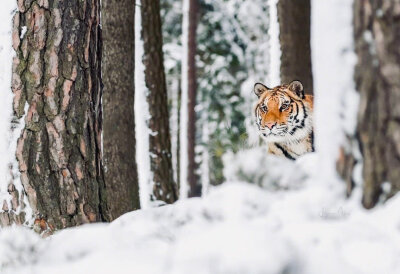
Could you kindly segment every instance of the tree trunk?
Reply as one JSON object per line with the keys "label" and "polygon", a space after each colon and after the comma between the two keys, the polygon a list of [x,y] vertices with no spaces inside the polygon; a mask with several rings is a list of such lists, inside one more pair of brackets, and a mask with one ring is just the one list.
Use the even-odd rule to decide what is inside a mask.
{"label": "tree trunk", "polygon": [[[102,109],[101,104],[101,46],[99,22],[99,0],[87,1],[18,1],[18,11],[14,17],[13,44],[16,54],[13,65],[12,88],[14,95],[13,107],[16,118],[25,117],[25,125],[17,144],[16,157],[18,161],[21,182],[28,198],[40,230],[52,230],[92,222],[108,220],[104,191],[104,185],[101,152]],[[21,33],[26,27],[26,32],[20,41]],[[27,113],[23,110],[28,105]]]}
{"label": "tree trunk", "polygon": [[147,97],[150,112],[149,127],[152,132],[149,137],[150,139],[149,143],[151,170],[153,174],[154,187],[153,192],[157,200],[162,200],[168,203],[172,203],[176,201],[177,195],[173,178],[171,142],[169,127],[169,120],[168,105],[162,46],[163,44],[160,13],[160,4],[158,0],[141,0],[142,30],[143,45],[144,49],[143,63],[145,67],[145,80],[149,93]]}
{"label": "tree trunk", "polygon": [[201,196],[200,195],[201,192],[197,183],[197,178],[195,173],[196,169],[195,154],[195,147],[196,143],[195,139],[196,135],[196,115],[195,111],[196,101],[197,79],[196,74],[196,60],[195,62],[197,48],[196,43],[196,35],[198,15],[198,5],[197,0],[190,0],[189,7],[189,15],[188,38],[188,131],[187,135],[188,141],[188,180],[190,188],[189,193],[189,197]]}
{"label": "tree trunk", "polygon": [[[356,87],[360,94],[360,101],[356,134],[352,138],[352,144],[360,150],[363,160],[363,169],[362,173],[363,183],[363,193],[362,202],[365,208],[372,208],[378,201],[383,191],[382,184],[387,181],[390,185],[390,190],[385,193],[387,195],[384,199],[393,195],[400,190],[400,66],[400,5],[399,1],[383,0],[376,1],[368,0],[355,0],[354,9],[354,21],[355,49],[358,56],[358,61],[355,72]],[[348,184],[351,184],[354,167],[357,161],[357,156],[347,152],[340,160],[349,164],[339,170],[342,175],[346,177]]]}
{"label": "tree trunk", "polygon": [[302,82],[307,94],[313,94],[313,83],[311,59],[310,38],[310,25],[311,11],[310,0],[279,0],[278,5],[278,17],[280,28],[280,36],[279,34],[282,55],[281,56],[281,82],[287,84],[294,80],[298,80]]}
{"label": "tree trunk", "polygon": [[135,49],[134,36],[135,0],[102,0],[103,49],[103,71],[104,95],[103,99],[104,111],[104,158],[106,191],[112,220],[127,212],[138,209],[140,206],[138,184],[138,178],[135,155],[136,144],[135,139],[134,96],[134,66],[135,58],[134,53]]}
{"label": "tree trunk", "polygon": [[177,188],[178,198],[180,193],[180,191],[179,190],[182,182],[181,179],[180,175],[181,161],[180,157],[181,141],[180,136],[181,136],[180,132],[181,126],[181,119],[180,121],[181,113],[181,92],[182,92],[180,84],[177,93],[177,125],[176,123],[177,128],[176,139],[177,137],[176,152],[175,150],[176,156],[176,165],[177,171],[176,169],[177,184]]}

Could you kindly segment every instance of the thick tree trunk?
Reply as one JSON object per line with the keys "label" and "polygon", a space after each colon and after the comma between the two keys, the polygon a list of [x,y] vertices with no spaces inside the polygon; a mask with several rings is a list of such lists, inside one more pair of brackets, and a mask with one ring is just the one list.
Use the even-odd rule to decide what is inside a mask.
{"label": "thick tree trunk", "polygon": [[[352,140],[353,146],[358,144],[363,158],[363,194],[362,203],[367,208],[373,207],[378,201],[382,192],[382,184],[387,181],[390,185],[390,190],[387,197],[391,196],[400,190],[400,66],[400,2],[391,0],[355,0],[354,9],[355,48],[358,58],[355,77],[357,89],[360,93],[360,100],[357,131]],[[342,157],[341,161],[349,163],[339,170],[345,177],[350,185],[354,166],[358,157],[349,153]]]}
{"label": "thick tree trunk", "polygon": [[[100,64],[101,48],[99,21],[99,0],[85,1],[26,1],[18,0],[18,10],[14,18],[13,45],[17,54],[13,65],[12,88],[14,95],[14,113],[17,119],[25,115],[25,126],[18,141],[16,155],[18,162],[21,181],[35,215],[39,230],[52,230],[92,222],[107,220],[107,206],[105,202],[101,150],[101,139],[102,121]],[[21,40],[20,36],[25,28],[26,32]],[[28,105],[28,111],[24,112],[24,105]]]}
{"label": "thick tree trunk", "polygon": [[175,202],[177,198],[176,188],[173,179],[171,144],[169,125],[168,103],[164,68],[162,47],[163,43],[161,27],[160,8],[159,0],[141,0],[142,34],[144,50],[143,62],[145,67],[145,80],[149,93],[147,96],[151,118],[149,120],[149,127],[152,132],[149,137],[150,139],[149,143],[151,170],[153,174],[154,187],[153,192],[156,199],[171,203]]}
{"label": "thick tree trunk", "polygon": [[190,0],[189,7],[189,15],[188,38],[188,131],[187,135],[188,139],[188,180],[190,188],[189,193],[189,197],[200,196],[201,192],[197,183],[197,177],[195,173],[196,169],[195,155],[196,135],[196,115],[195,111],[196,101],[197,79],[196,72],[196,60],[195,62],[197,48],[196,41],[196,35],[198,16],[198,5],[197,0]]}
{"label": "thick tree trunk", "polygon": [[310,38],[310,27],[311,9],[310,0],[279,0],[278,5],[278,17],[280,28],[280,36],[279,34],[282,55],[281,56],[281,79],[282,83],[289,83],[294,80],[300,80],[303,84],[307,94],[313,94],[313,83],[311,59]]}
{"label": "thick tree trunk", "polygon": [[106,191],[112,220],[127,212],[138,209],[140,206],[138,184],[138,177],[135,156],[135,149],[136,145],[135,138],[134,99],[134,68],[135,58],[134,53],[135,49],[134,36],[135,0],[102,0],[103,49],[102,70],[104,88],[103,104],[104,108],[104,125],[103,142]]}

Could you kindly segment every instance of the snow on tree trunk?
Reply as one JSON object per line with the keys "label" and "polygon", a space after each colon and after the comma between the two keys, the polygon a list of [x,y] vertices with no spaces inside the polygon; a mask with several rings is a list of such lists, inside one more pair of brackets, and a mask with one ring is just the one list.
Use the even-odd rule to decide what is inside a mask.
{"label": "snow on tree trunk", "polygon": [[[16,47],[19,45],[11,43],[19,43],[25,34],[26,28],[21,29],[21,33],[17,27],[19,24],[19,16],[14,16],[14,11],[17,7],[16,1],[12,0],[7,0],[2,3],[1,16],[3,21],[8,23],[0,24],[0,40],[2,44],[0,50],[0,60],[2,65],[0,68],[0,87],[2,94],[2,99],[0,102],[0,135],[2,139],[0,142],[0,151],[2,156],[0,159],[0,200],[1,204],[0,213],[0,225],[3,226],[13,224],[24,224],[29,226],[33,224],[33,213],[28,201],[26,194],[23,189],[18,170],[18,164],[15,158],[18,137],[19,137],[24,126],[24,116],[19,119],[13,116],[13,94],[10,87],[10,83],[12,72],[12,64],[15,53],[12,46]],[[27,104],[24,104],[24,111],[27,111]]]}
{"label": "snow on tree trunk", "polygon": [[188,170],[189,166],[188,151],[188,87],[189,68],[188,66],[189,46],[189,4],[190,0],[183,0],[183,8],[182,35],[182,51],[181,74],[182,72],[181,80],[182,82],[181,87],[182,91],[181,95],[180,114],[180,178],[180,185],[179,194],[180,198],[187,198],[189,189],[188,180]]}
{"label": "snow on tree trunk", "polygon": [[138,179],[135,155],[135,120],[134,105],[135,87],[133,73],[135,65],[135,43],[134,39],[135,1],[131,0],[118,1],[114,0],[102,0],[102,7],[103,46],[102,73],[104,86],[103,105],[104,110],[103,117],[104,126],[103,141],[104,172],[106,189],[111,218],[114,219],[127,212],[140,208],[138,188]]}
{"label": "snow on tree trunk", "polygon": [[144,54],[143,41],[141,37],[142,27],[141,12],[141,8],[137,5],[135,15],[135,68],[134,72],[135,86],[135,112],[137,149],[136,154],[138,170],[140,191],[140,200],[142,208],[146,208],[150,207],[150,202],[154,200],[153,191],[153,174],[151,171],[149,155],[149,138],[151,131],[149,128],[148,123],[151,117],[149,111],[149,105],[147,101],[147,95],[149,92],[146,86],[144,73],[145,69],[142,59]]}
{"label": "snow on tree trunk", "polygon": [[299,80],[303,83],[306,93],[311,94],[313,93],[313,81],[311,65],[310,32],[310,18],[311,20],[310,0],[279,0],[278,5],[278,15],[280,30],[279,38],[280,38],[281,49],[283,53],[281,56],[281,79],[283,83],[289,83],[294,80]]}
{"label": "snow on tree trunk", "polygon": [[157,200],[161,200],[167,203],[172,203],[176,201],[177,196],[173,179],[171,144],[171,140],[169,126],[169,119],[167,95],[165,74],[164,69],[164,60],[162,48],[163,42],[161,27],[160,9],[160,5],[159,1],[147,0],[141,0],[142,36],[144,52],[143,59],[145,70],[145,80],[148,91],[147,100],[150,112],[149,127],[151,131],[149,145],[151,169],[153,176],[153,194]]}
{"label": "snow on tree trunk", "polygon": [[273,86],[280,85],[281,83],[280,73],[281,61],[281,51],[279,37],[279,24],[278,19],[277,2],[280,0],[269,0],[269,10],[270,24],[269,29],[270,49],[269,47],[270,56],[269,71],[268,75],[269,81],[268,85]]}
{"label": "snow on tree trunk", "polygon": [[[12,87],[14,95],[13,107],[15,119],[25,116],[25,124],[17,143],[16,156],[22,184],[36,218],[35,223],[39,231],[57,229],[92,222],[107,220],[107,206],[104,194],[104,185],[101,152],[101,83],[100,79],[101,59],[101,46],[99,22],[99,1],[84,2],[52,1],[50,6],[48,1],[18,1],[18,12],[14,15],[13,34],[13,46],[16,52],[13,62]],[[25,105],[29,106],[25,113]]]}
{"label": "snow on tree trunk", "polygon": [[[400,190],[400,122],[400,35],[400,2],[388,0],[374,1],[355,0],[354,7],[354,25],[355,47],[358,58],[355,77],[357,88],[360,93],[360,103],[358,111],[358,123],[356,132],[352,137],[349,150],[343,150],[342,156],[339,160],[339,170],[350,185],[354,179],[355,167],[357,163],[363,162],[362,172],[363,190],[362,205],[367,208],[373,208],[380,198],[385,199],[392,196]],[[354,151],[361,151],[362,159]]]}
{"label": "snow on tree trunk", "polygon": [[178,190],[180,185],[180,174],[179,169],[180,165],[179,162],[180,140],[179,136],[180,124],[180,100],[181,92],[180,79],[175,78],[177,79],[173,79],[173,83],[171,87],[172,91],[171,101],[172,100],[170,123],[171,125],[171,144],[172,156],[174,171],[174,180],[176,183]]}
{"label": "snow on tree trunk", "polygon": [[345,0],[327,1],[313,0],[312,5],[312,60],[314,72],[314,104],[315,147],[319,158],[317,171],[320,180],[333,185],[339,184],[336,168],[336,163],[340,146],[344,143],[345,132],[354,131],[356,122],[355,116],[358,100],[353,77],[356,58],[354,51],[353,30],[353,1]]}

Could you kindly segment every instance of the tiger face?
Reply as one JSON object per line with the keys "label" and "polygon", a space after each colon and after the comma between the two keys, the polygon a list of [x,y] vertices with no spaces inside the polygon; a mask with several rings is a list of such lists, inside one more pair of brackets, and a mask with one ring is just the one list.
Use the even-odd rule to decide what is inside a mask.
{"label": "tiger face", "polygon": [[269,88],[260,83],[255,84],[254,91],[258,98],[254,111],[257,127],[262,137],[268,142],[289,143],[298,142],[308,136],[312,130],[312,96],[304,95],[303,85],[298,81],[294,81],[287,85],[281,85],[273,88]]}

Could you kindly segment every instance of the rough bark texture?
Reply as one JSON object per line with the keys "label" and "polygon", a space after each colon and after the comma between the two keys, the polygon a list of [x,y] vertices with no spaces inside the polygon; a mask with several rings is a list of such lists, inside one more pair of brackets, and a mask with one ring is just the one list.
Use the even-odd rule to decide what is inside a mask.
{"label": "rough bark texture", "polygon": [[136,143],[135,139],[134,98],[134,30],[135,0],[102,0],[103,47],[102,70],[104,88],[103,97],[104,125],[103,142],[105,173],[105,182],[111,217],[114,219],[125,213],[140,208],[137,170],[135,157]]}
{"label": "rough bark texture", "polygon": [[195,155],[196,119],[195,107],[196,105],[197,78],[196,73],[196,60],[195,62],[197,48],[196,41],[196,34],[198,18],[198,5],[197,0],[190,0],[189,9],[189,19],[188,42],[188,136],[188,180],[190,188],[189,193],[189,197],[200,196],[201,192],[197,183],[197,177],[195,173],[196,169]]}
{"label": "rough bark texture", "polygon": [[[92,222],[107,220],[107,209],[104,200],[104,186],[100,143],[102,126],[101,115],[101,87],[100,68],[101,46],[99,22],[99,0],[76,1],[46,0],[18,0],[18,11],[14,16],[13,44],[16,54],[13,63],[12,88],[14,95],[13,107],[16,118],[21,118],[24,114],[24,105],[29,105],[25,118],[25,126],[18,141],[16,155],[18,161],[21,181],[35,215],[39,231],[57,229]],[[26,26],[26,32],[21,40],[21,32]]]}
{"label": "rough bark texture", "polygon": [[159,0],[141,0],[142,34],[144,50],[143,62],[145,67],[145,80],[149,93],[147,96],[151,118],[149,120],[149,127],[151,131],[149,143],[151,170],[153,174],[154,187],[153,193],[157,200],[162,200],[168,203],[172,203],[176,201],[177,197],[176,188],[173,179],[171,144],[169,125],[169,118],[167,94],[163,60],[163,54],[162,47],[163,43],[161,27],[160,8]]}
{"label": "rough bark texture", "polygon": [[[391,186],[388,198],[400,190],[400,62],[400,1],[384,0],[356,0],[354,6],[354,23],[355,47],[358,58],[355,76],[357,89],[360,93],[360,100],[357,131],[353,138],[359,146],[363,159],[363,194],[362,203],[367,208],[373,207],[379,199],[382,192],[382,186],[383,182],[389,182]],[[355,156],[349,153],[342,158],[348,163],[347,168],[342,169],[341,173],[349,178],[353,171]]]}
{"label": "rough bark texture", "polygon": [[281,78],[281,82],[287,84],[295,80],[302,81],[306,94],[313,94],[313,83],[311,59],[310,38],[310,25],[311,11],[310,0],[279,0],[278,5],[278,17],[280,28],[280,42],[282,55],[281,56],[281,66],[280,70]]}

